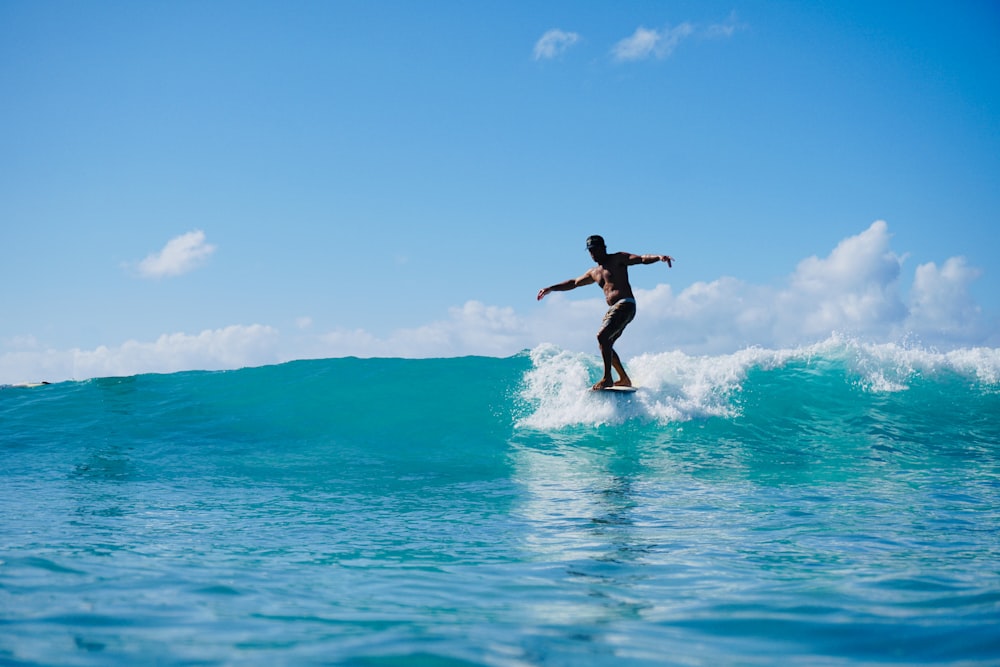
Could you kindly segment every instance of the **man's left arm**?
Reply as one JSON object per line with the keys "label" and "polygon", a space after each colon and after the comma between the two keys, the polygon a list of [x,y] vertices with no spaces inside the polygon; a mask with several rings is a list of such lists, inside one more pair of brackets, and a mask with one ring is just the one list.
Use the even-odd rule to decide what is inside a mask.
{"label": "man's left arm", "polygon": [[644,264],[651,264],[659,262],[666,262],[672,269],[672,263],[674,260],[671,256],[665,255],[640,255],[630,254],[627,259],[627,265]]}

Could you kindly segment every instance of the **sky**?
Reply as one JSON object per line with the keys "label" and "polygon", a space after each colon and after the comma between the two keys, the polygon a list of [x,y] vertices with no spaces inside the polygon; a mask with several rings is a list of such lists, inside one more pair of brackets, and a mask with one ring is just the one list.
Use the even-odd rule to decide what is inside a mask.
{"label": "sky", "polygon": [[0,10],[0,383],[262,365],[295,359],[352,356],[446,357],[473,354],[507,356],[545,343],[596,354],[595,332],[606,307],[596,286],[536,299],[538,289],[583,274],[591,265],[584,239],[602,233],[612,251],[673,255],[677,263],[632,267],[630,274],[640,308],[618,347],[623,358],[648,352],[727,353],[748,346],[789,347],[840,335],[945,348],[1000,346],[1000,271],[992,261],[1000,247],[1000,5],[990,2],[621,2],[109,1],[4,0]]}

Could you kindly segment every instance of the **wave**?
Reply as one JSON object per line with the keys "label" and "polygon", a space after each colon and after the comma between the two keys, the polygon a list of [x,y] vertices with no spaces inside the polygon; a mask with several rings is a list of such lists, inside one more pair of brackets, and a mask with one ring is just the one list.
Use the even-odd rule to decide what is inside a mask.
{"label": "wave", "polygon": [[763,427],[808,403],[814,416],[822,413],[854,415],[892,398],[900,420],[916,419],[928,411],[995,422],[1000,410],[1000,348],[967,348],[944,352],[900,344],[872,344],[836,335],[819,343],[792,349],[747,348],[730,354],[695,356],[676,351],[643,353],[625,361],[638,392],[628,395],[610,395],[587,390],[601,374],[598,355],[565,350],[547,343],[509,358],[471,357],[414,360],[346,358],[304,361],[232,371],[199,371],[70,382],[0,391],[0,413],[29,433],[34,427],[75,429],[79,424],[113,424],[120,429],[122,420],[170,425],[200,420],[204,424],[224,424],[236,431],[256,430],[309,438],[348,433],[353,438],[373,434],[426,445],[487,432],[502,443],[513,431],[548,431],[576,427],[648,424],[656,428],[704,420],[751,420]]}
{"label": "wave", "polygon": [[767,395],[787,392],[794,396],[809,396],[816,400],[844,400],[843,393],[862,403],[876,395],[904,392],[929,383],[978,394],[996,394],[1000,382],[1000,348],[967,348],[945,352],[902,344],[872,344],[837,335],[822,342],[792,349],[747,348],[730,354],[693,356],[678,351],[642,354],[625,362],[637,391],[630,395],[611,395],[586,391],[601,376],[600,360],[596,355],[567,351],[551,345],[542,345],[529,352],[532,368],[526,373],[519,395],[529,407],[517,420],[517,426],[544,430],[569,426],[618,424],[637,419],[664,424],[714,417],[735,418],[743,415],[760,400],[767,402]]}

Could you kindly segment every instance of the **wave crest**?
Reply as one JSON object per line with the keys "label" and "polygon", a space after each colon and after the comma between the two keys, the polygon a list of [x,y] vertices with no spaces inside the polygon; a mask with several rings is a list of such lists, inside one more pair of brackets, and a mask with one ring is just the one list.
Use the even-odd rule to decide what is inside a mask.
{"label": "wave crest", "polygon": [[565,427],[611,425],[637,419],[665,424],[715,417],[732,418],[743,414],[739,396],[747,389],[750,375],[779,373],[781,381],[799,383],[804,393],[838,387],[868,395],[907,391],[917,381],[943,382],[956,379],[981,391],[996,392],[1000,381],[1000,348],[967,348],[944,352],[905,343],[869,343],[837,334],[809,346],[776,350],[752,347],[728,354],[693,356],[677,351],[641,354],[625,362],[638,393],[630,395],[609,395],[587,391],[602,373],[600,359],[595,355],[567,351],[546,343],[530,351],[532,366],[525,374],[519,394],[529,409],[515,424],[519,427],[545,430]]}

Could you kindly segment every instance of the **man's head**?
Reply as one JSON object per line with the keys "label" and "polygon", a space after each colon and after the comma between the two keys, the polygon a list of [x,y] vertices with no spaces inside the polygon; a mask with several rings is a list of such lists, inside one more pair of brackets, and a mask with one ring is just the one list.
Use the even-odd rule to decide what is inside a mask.
{"label": "man's head", "polygon": [[606,248],[604,238],[598,235],[593,235],[587,238],[586,245],[587,249],[594,258],[600,257],[606,254]]}

